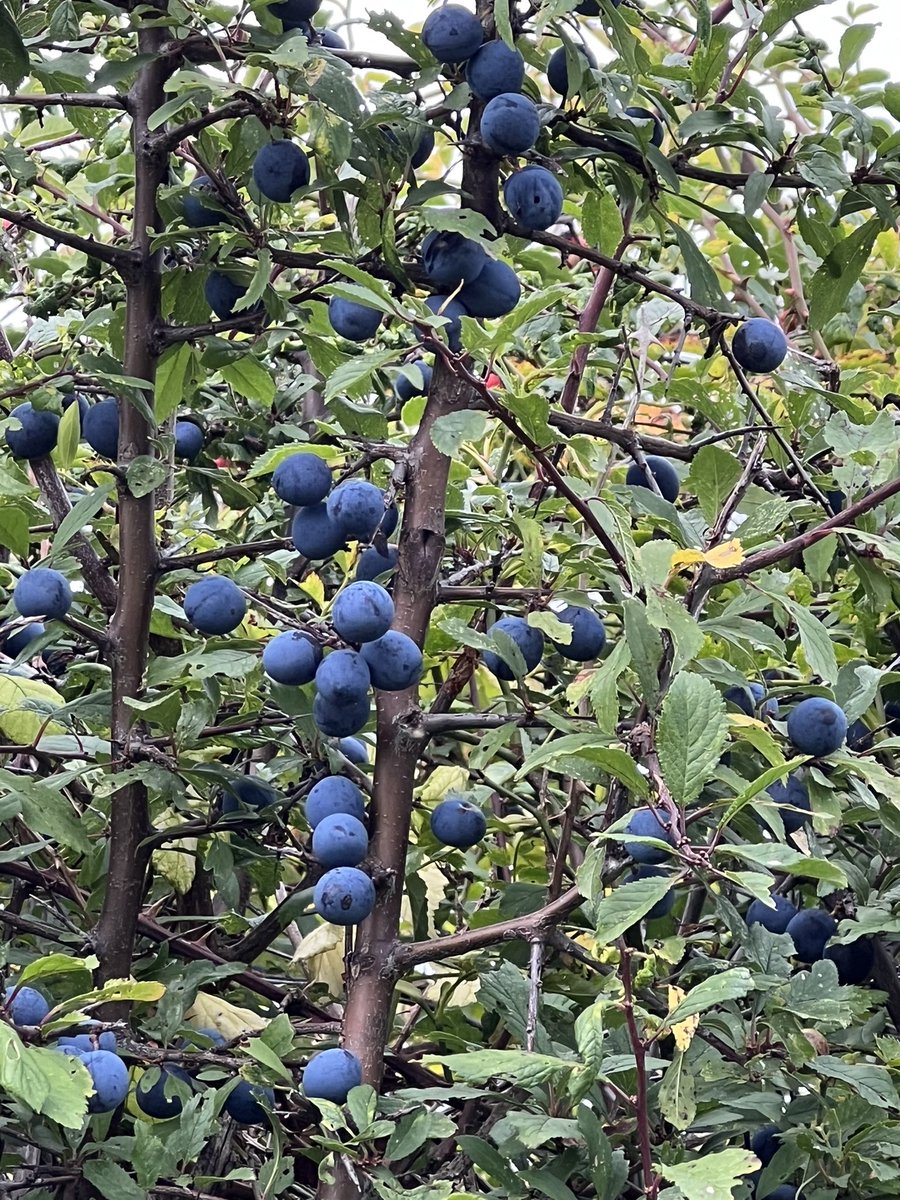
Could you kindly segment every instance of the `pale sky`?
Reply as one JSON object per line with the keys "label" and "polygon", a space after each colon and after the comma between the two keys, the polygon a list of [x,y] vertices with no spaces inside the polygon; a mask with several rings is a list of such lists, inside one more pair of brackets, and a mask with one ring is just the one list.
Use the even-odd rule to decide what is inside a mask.
{"label": "pale sky", "polygon": [[[836,52],[845,25],[841,24],[839,18],[847,19],[852,9],[859,14],[855,18],[856,22],[880,25],[879,31],[864,52],[862,62],[866,67],[879,67],[889,72],[896,71],[897,48],[900,44],[900,3],[896,0],[871,0],[854,4],[844,0],[832,0],[831,4],[819,11],[804,15],[800,20],[801,28],[829,42]],[[407,28],[422,21],[434,5],[424,0],[360,0],[350,0],[347,5],[353,16],[359,19],[369,12],[379,13],[385,10],[401,13]],[[361,24],[354,26],[353,43],[358,48],[384,48],[384,44]],[[343,8],[344,4],[336,4],[335,8]]]}

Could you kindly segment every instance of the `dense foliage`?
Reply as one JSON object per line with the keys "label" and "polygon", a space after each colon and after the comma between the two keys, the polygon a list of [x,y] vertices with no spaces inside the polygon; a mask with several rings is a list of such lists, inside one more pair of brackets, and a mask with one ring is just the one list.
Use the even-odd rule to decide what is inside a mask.
{"label": "dense foliage", "polygon": [[346,48],[358,31],[320,0],[205,5],[186,0],[0,0],[0,548],[0,913],[6,993],[0,1030],[0,1193],[40,1200],[288,1197],[549,1200],[851,1200],[900,1194],[900,983],[897,978],[900,702],[900,470],[895,412],[900,91],[859,59],[877,31],[874,6],[858,6],[837,47],[804,31],[814,0],[474,0],[433,9],[420,34],[404,16],[349,13],[394,45],[390,54]]}

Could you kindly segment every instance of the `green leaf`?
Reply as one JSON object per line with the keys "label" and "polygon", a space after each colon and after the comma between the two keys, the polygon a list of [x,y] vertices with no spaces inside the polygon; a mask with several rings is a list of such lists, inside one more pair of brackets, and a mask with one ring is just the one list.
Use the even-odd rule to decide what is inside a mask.
{"label": "green leaf", "polygon": [[697,1112],[697,1106],[694,1076],[686,1062],[683,1052],[677,1051],[665,1073],[659,1087],[658,1100],[660,1111],[666,1121],[678,1130],[685,1130],[692,1124]]}
{"label": "green leaf", "polygon": [[850,67],[858,62],[863,51],[870,43],[878,30],[878,26],[864,23],[854,22],[844,32],[841,38],[838,61],[841,72],[846,74]]}
{"label": "green leaf", "polygon": [[0,508],[0,545],[10,549],[20,558],[27,558],[29,551],[29,521],[25,513],[19,508],[11,504],[7,500]]}
{"label": "green leaf", "polygon": [[590,245],[595,246],[604,253],[611,256],[621,243],[624,233],[624,228],[618,204],[612,194],[602,187],[587,191],[584,197],[581,212],[584,234]]}
{"label": "green leaf", "polygon": [[80,958],[60,953],[55,953],[33,961],[25,966],[16,976],[14,981],[16,986],[30,984],[36,980],[74,973],[89,973],[99,965],[99,961],[93,954]]}
{"label": "green leaf", "polygon": [[720,847],[715,853],[729,854],[780,873],[791,873],[833,884],[836,887],[847,887],[847,875],[843,869],[831,862],[810,857],[781,843],[761,843],[754,845],[730,845]]}
{"label": "green leaf", "polygon": [[456,1124],[448,1117],[422,1108],[418,1111],[406,1114],[398,1121],[389,1139],[384,1154],[385,1163],[406,1158],[417,1151],[428,1141],[452,1136],[456,1130]]}
{"label": "green leaf", "polygon": [[[115,483],[111,482],[92,489],[79,499],[62,521],[54,536],[51,551],[51,557],[63,549],[68,543],[101,509],[115,489]],[[71,408],[77,408],[76,404]]]}
{"label": "green leaf", "polygon": [[494,1077],[514,1080],[517,1086],[527,1089],[536,1088],[549,1081],[561,1078],[574,1069],[576,1063],[541,1054],[534,1054],[516,1050],[475,1050],[470,1052],[431,1057],[430,1061],[441,1064],[449,1069],[457,1079],[472,1083],[484,1083]]}
{"label": "green leaf", "polygon": [[873,218],[835,245],[813,277],[808,288],[810,299],[810,323],[812,328],[820,330],[843,309],[852,288],[860,278],[867,263],[876,238],[882,227],[881,218]]}
{"label": "green leaf", "polygon": [[194,359],[194,351],[188,342],[184,342],[177,346],[168,348],[158,362],[155,381],[155,399],[154,408],[157,419],[160,425],[164,424],[170,415],[177,410],[184,400],[187,383],[192,370]]}
{"label": "green leaf", "polygon": [[15,22],[4,3],[0,0],[0,81],[10,92],[14,92],[20,83],[30,72],[29,57]]}
{"label": "green leaf", "polygon": [[138,498],[149,494],[164,483],[168,473],[166,464],[160,460],[148,455],[143,455],[135,458],[129,463],[126,474],[127,485],[132,495]]}
{"label": "green leaf", "polygon": [[796,623],[805,655],[812,670],[826,682],[831,683],[837,678],[838,667],[835,649],[827,629],[819,619],[810,612],[808,608],[782,593],[766,592],[770,599],[784,607]]}
{"label": "green leaf", "polygon": [[54,459],[61,468],[68,468],[74,461],[77,453],[81,435],[81,421],[80,408],[78,402],[72,402],[63,412],[58,429],[57,438],[57,443],[54,453]]}
{"label": "green leaf", "polygon": [[698,797],[705,784],[715,773],[728,738],[728,721],[722,696],[710,681],[699,675],[681,672],[673,681],[664,701],[657,731],[657,747],[664,780],[678,804],[690,804]]}
{"label": "green leaf", "polygon": [[606,945],[614,941],[643,918],[650,909],[665,897],[673,885],[673,879],[665,876],[650,876],[617,886],[611,893],[598,901],[595,906],[596,938],[599,945]]}
{"label": "green leaf", "polygon": [[13,1029],[3,1022],[0,1026],[0,1086],[34,1112],[42,1114],[68,1128],[79,1129],[82,1125],[87,1106],[87,1100],[93,1089],[93,1083],[86,1069],[80,1061],[50,1049],[24,1046]]}
{"label": "green leaf", "polygon": [[284,1065],[274,1050],[258,1037],[250,1040],[245,1047],[247,1053],[276,1076],[290,1083],[292,1077],[290,1072]]}
{"label": "green leaf", "polygon": [[815,1058],[811,1064],[813,1070],[822,1077],[843,1081],[848,1087],[852,1095],[857,1095],[870,1104],[883,1109],[896,1110],[900,1105],[900,1099],[890,1074],[886,1068],[867,1063],[848,1063],[834,1056],[825,1055]]}
{"label": "green leaf", "polygon": [[659,692],[658,674],[663,652],[662,640],[659,633],[649,622],[645,608],[638,600],[628,598],[623,603],[626,640],[631,654],[632,662],[640,680],[643,701],[651,710],[655,710]]}
{"label": "green leaf", "polygon": [[733,968],[712,975],[691,989],[680,1003],[665,1019],[665,1027],[671,1028],[685,1020],[710,1008],[747,995],[754,988],[753,977],[747,968]]}
{"label": "green leaf", "polygon": [[632,758],[624,751],[608,745],[602,734],[568,734],[551,740],[529,755],[517,774],[519,780],[537,768],[547,768],[565,775],[572,775],[590,782],[600,782],[605,778],[611,776],[620,780],[632,794],[643,797],[648,794],[647,780],[638,770]]}
{"label": "green leaf", "polygon": [[257,401],[265,405],[271,404],[275,396],[275,384],[272,374],[263,367],[255,358],[245,356],[219,369],[224,380],[237,392],[248,399]]}
{"label": "green leaf", "polygon": [[463,409],[458,411],[444,414],[436,418],[430,429],[430,436],[433,444],[441,453],[451,458],[457,457],[463,442],[478,442],[484,435],[486,427],[485,415],[478,411]]}
{"label": "green leaf", "polygon": [[87,1009],[101,1004],[122,1001],[152,1003],[162,998],[167,989],[163,984],[153,981],[139,981],[132,979],[110,980],[101,988],[73,997],[57,1005],[51,1012],[56,1013],[71,1013],[76,1010]]}
{"label": "green leaf", "polygon": [[741,464],[734,456],[718,446],[708,445],[702,447],[693,459],[686,483],[687,489],[695,494],[707,524],[712,528],[724,504],[742,473]]}
{"label": "green leaf", "polygon": [[675,222],[667,219],[669,225],[675,234],[684,263],[690,286],[691,298],[700,304],[721,312],[731,312],[731,307],[721,290],[716,273],[688,230]]}
{"label": "green leaf", "polygon": [[121,1166],[108,1158],[96,1158],[87,1160],[82,1169],[82,1173],[87,1181],[95,1188],[105,1200],[146,1200],[147,1194]]}
{"label": "green leaf", "polygon": [[759,1168],[759,1160],[750,1150],[729,1149],[715,1153],[706,1153],[700,1158],[672,1165],[656,1163],[656,1170],[675,1185],[686,1200],[732,1200],[734,1190],[740,1180]]}

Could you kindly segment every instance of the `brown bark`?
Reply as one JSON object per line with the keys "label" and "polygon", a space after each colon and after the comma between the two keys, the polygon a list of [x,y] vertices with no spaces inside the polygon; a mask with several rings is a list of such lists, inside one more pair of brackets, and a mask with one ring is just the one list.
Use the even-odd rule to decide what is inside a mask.
{"label": "brown bark", "polygon": [[[139,50],[151,59],[139,73],[128,100],[133,117],[132,135],[135,158],[135,200],[131,252],[135,266],[126,271],[125,375],[153,382],[156,366],[152,338],[160,317],[161,254],[151,252],[151,238],[158,227],[157,194],[166,172],[167,156],[154,146],[148,121],[165,100],[163,88],[169,66],[156,57],[165,40],[165,30],[150,28],[139,31]],[[141,694],[147,658],[157,559],[153,493],[137,498],[129,492],[123,476],[119,494],[120,565],[118,602],[110,624],[108,651],[112,674],[111,736],[115,761],[127,768],[134,715],[127,702]],[[147,791],[141,783],[131,783],[112,796],[107,888],[94,939],[102,980],[130,975],[135,937],[142,904],[150,849],[142,844],[150,829]],[[124,471],[134,458],[152,453],[152,427],[133,404],[119,397],[119,465]]]}

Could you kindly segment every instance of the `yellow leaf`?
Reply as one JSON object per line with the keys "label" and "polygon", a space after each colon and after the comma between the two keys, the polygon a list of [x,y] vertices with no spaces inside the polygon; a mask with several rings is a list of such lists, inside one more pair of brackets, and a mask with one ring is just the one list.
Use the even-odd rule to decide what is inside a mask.
{"label": "yellow leaf", "polygon": [[455,985],[455,981],[444,979],[437,979],[429,984],[424,993],[425,999],[436,1004],[443,1002],[441,1007],[450,1008],[461,1008],[466,1007],[476,1002],[480,987],[480,981],[476,978],[467,980]]}
{"label": "yellow leaf", "polygon": [[450,792],[464,791],[468,784],[468,771],[460,766],[443,765],[438,767],[429,777],[425,784],[416,790],[417,797],[424,802],[440,801]]}
{"label": "yellow leaf", "polygon": [[324,985],[331,997],[338,997],[343,993],[344,951],[344,934],[340,928],[323,922],[302,939],[293,956],[293,963],[305,963],[307,975],[310,981]]}
{"label": "yellow leaf", "polygon": [[739,539],[732,539],[706,552],[690,549],[680,550],[673,554],[670,565],[670,571],[678,571],[685,567],[701,564],[705,564],[717,569],[738,565],[744,561],[743,547]]}
{"label": "yellow leaf", "polygon": [[[430,863],[419,870],[418,875],[425,885],[425,898],[427,914],[427,924],[429,936],[435,937],[437,933],[434,917],[437,910],[447,893],[447,880],[436,863]],[[408,895],[405,891],[402,902],[401,919],[407,929],[411,929],[413,925],[413,917]]]}
{"label": "yellow leaf", "polygon": [[196,1028],[213,1028],[229,1041],[244,1034],[259,1032],[267,1027],[268,1021],[251,1010],[236,1006],[219,997],[201,991],[197,993],[194,1003],[185,1015],[188,1022]]}
{"label": "yellow leaf", "polygon": [[300,589],[307,593],[314,601],[320,610],[324,609],[325,605],[325,593],[324,584],[320,576],[316,572],[304,577],[303,581],[299,583]]}
{"label": "yellow leaf", "polygon": [[[672,1033],[677,1049],[681,1051],[687,1050],[699,1025],[699,1013],[672,1027]],[[668,997],[669,1011],[673,1013],[686,994],[682,989],[670,985],[668,989]]]}
{"label": "yellow leaf", "polygon": [[720,569],[738,565],[744,561],[744,555],[741,541],[735,538],[714,548],[704,555],[704,561],[713,568]]}
{"label": "yellow leaf", "polygon": [[22,745],[31,745],[42,732],[49,735],[66,734],[65,726],[48,719],[55,710],[64,707],[64,698],[50,686],[38,680],[19,675],[0,673],[0,730],[9,741]]}
{"label": "yellow leaf", "polygon": [[[167,844],[167,848],[153,851],[153,863],[157,872],[170,883],[178,894],[184,895],[191,889],[196,873],[196,854],[182,852],[196,850],[198,842],[195,838],[175,839]],[[156,823],[162,828],[170,828],[183,822],[183,818],[170,809]]]}

